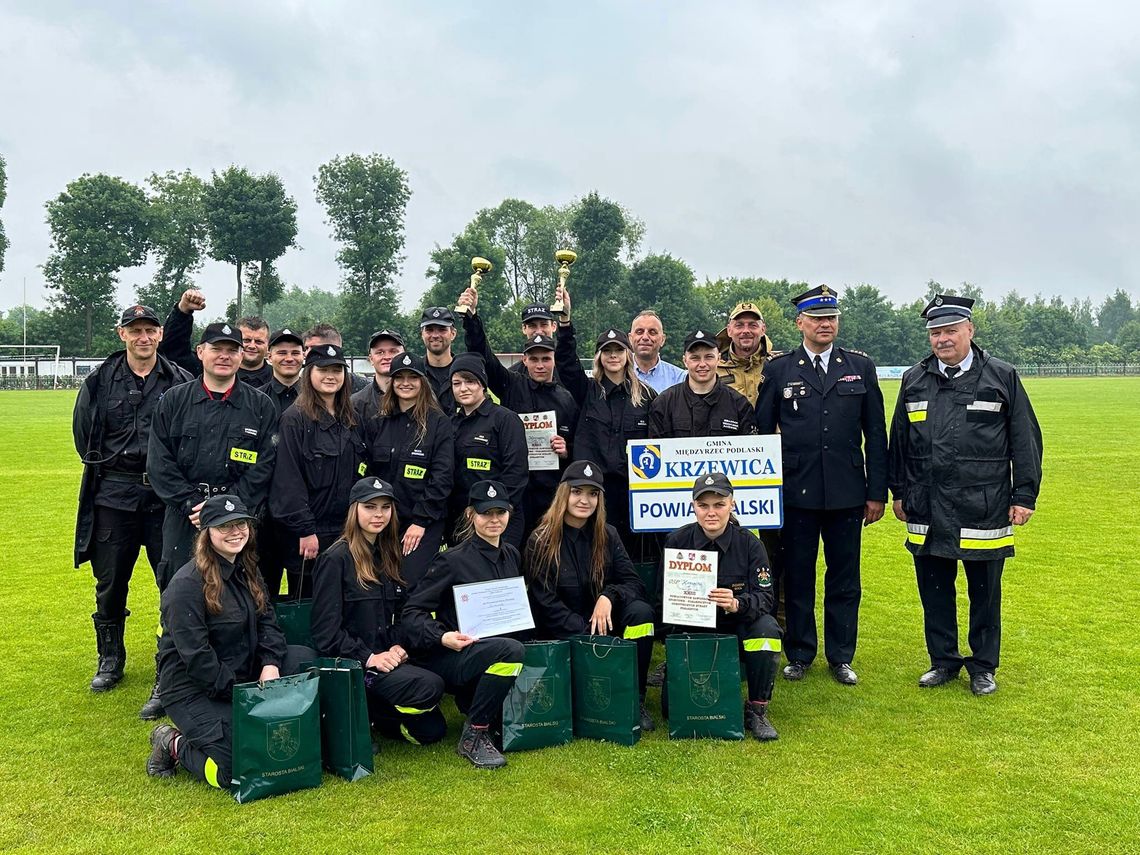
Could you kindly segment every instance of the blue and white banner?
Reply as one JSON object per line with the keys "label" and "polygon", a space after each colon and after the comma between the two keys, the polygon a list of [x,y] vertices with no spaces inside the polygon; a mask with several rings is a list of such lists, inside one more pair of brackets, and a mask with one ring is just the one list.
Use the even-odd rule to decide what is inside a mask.
{"label": "blue and white banner", "polygon": [[716,472],[723,472],[733,484],[736,513],[742,527],[774,529],[782,527],[782,473],[781,440],[779,435],[757,435],[753,436],[642,440],[627,442],[627,458],[631,529],[636,532],[668,532],[695,520],[692,505],[692,489],[697,478]]}

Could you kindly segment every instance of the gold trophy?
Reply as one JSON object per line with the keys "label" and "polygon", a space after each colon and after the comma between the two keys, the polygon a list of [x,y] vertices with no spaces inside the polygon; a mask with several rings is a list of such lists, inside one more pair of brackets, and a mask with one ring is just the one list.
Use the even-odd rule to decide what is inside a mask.
{"label": "gold trophy", "polygon": [[[577,255],[574,251],[567,249],[562,249],[555,252],[555,258],[559,265],[558,276],[560,289],[564,289],[570,273],[570,266],[577,260]],[[561,321],[566,321],[565,305],[560,299],[556,299],[550,306],[552,313]]]}
{"label": "gold trophy", "polygon": [[[491,262],[485,258],[476,256],[471,261],[471,265],[473,272],[470,278],[470,288],[477,291],[478,286],[481,282],[483,275],[491,270],[493,266]],[[473,311],[471,307],[466,305],[460,305],[455,308],[456,314],[466,314]]]}

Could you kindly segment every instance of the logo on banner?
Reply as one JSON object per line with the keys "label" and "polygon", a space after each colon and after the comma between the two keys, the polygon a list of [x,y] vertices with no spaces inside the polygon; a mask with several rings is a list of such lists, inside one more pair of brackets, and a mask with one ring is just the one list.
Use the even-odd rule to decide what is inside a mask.
{"label": "logo on banner", "polygon": [[655,478],[660,472],[661,464],[660,451],[656,446],[648,445],[634,445],[632,449],[633,468],[636,475],[641,478],[647,480]]}

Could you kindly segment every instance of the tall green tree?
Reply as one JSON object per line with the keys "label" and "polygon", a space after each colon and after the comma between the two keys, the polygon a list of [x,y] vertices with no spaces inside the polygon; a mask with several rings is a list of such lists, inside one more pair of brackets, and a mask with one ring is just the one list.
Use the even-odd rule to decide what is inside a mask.
{"label": "tall green tree", "polygon": [[210,244],[209,254],[212,258],[235,266],[237,289],[236,310],[239,317],[243,314],[243,268],[251,262],[257,262],[259,277],[254,295],[258,313],[263,312],[269,290],[261,286],[260,277],[272,270],[273,263],[290,247],[295,245],[297,229],[295,200],[287,194],[279,177],[271,172],[257,177],[245,169],[232,166],[220,173],[213,172],[211,182],[205,186],[203,199]]}
{"label": "tall green tree", "polygon": [[188,170],[181,172],[153,173],[147,180],[154,222],[151,249],[157,261],[157,269],[150,283],[139,288],[136,295],[139,302],[164,311],[174,304],[185,289],[193,285],[190,275],[201,269],[208,242],[204,202],[204,182]]}
{"label": "tall green tree", "polygon": [[286,327],[299,333],[319,322],[335,322],[342,298],[340,294],[317,288],[304,290],[294,284],[286,290],[279,299],[266,308],[264,317],[271,329],[276,330]]}
{"label": "tall green tree", "polygon": [[839,339],[846,346],[865,351],[880,365],[896,365],[909,364],[910,354],[907,331],[901,326],[905,321],[878,289],[870,284],[863,284],[845,289],[841,296]]}
{"label": "tall green tree", "polygon": [[618,300],[625,286],[628,271],[620,258],[626,238],[627,217],[621,206],[592,192],[577,204],[569,223],[578,254],[568,285],[572,295],[576,321],[575,326],[587,337],[608,324],[615,311],[620,309]]}
{"label": "tall green tree", "polygon": [[[643,309],[653,309],[661,316],[666,335],[664,358],[679,365],[684,338],[691,330],[708,325],[708,307],[703,293],[696,287],[694,273],[685,262],[668,254],[651,254],[632,264],[622,294],[621,312],[609,322],[627,330],[634,315]],[[581,341],[590,342],[602,329],[586,330],[576,320],[575,327],[581,330]],[[575,315],[580,311],[575,301]]]}
{"label": "tall green tree", "polygon": [[[7,187],[6,162],[2,155],[0,155],[0,208],[1,210],[6,200]],[[7,249],[9,245],[9,240],[6,236],[2,220],[0,220],[0,272],[4,271],[4,260]]]}
{"label": "tall green tree", "polygon": [[1132,304],[1130,295],[1119,288],[1101,304],[1097,312],[1097,324],[1100,341],[1115,342],[1122,327],[1127,323],[1137,317],[1137,310]]}
{"label": "tall green tree", "polygon": [[[433,282],[421,301],[420,309],[431,305],[454,306],[460,294],[468,287],[472,273],[471,258],[478,256],[488,259],[493,265],[492,270],[484,276],[479,287],[478,313],[483,322],[491,348],[497,352],[517,352],[520,346],[519,313],[521,303],[513,298],[512,289],[505,275],[506,255],[502,248],[494,245],[489,235],[478,226],[476,222],[471,222],[445,247],[436,246],[431,255],[431,263],[425,275]],[[461,320],[457,318],[460,331],[455,347],[460,351],[465,349]]]}
{"label": "tall green tree", "polygon": [[142,188],[116,177],[85,174],[69,184],[61,195],[46,203],[48,224],[52,235],[51,253],[43,268],[49,289],[54,291],[50,301],[65,318],[81,318],[84,347],[90,350],[96,326],[107,327],[113,325],[115,314],[115,289],[120,269],[141,264],[146,258],[153,222],[150,204]]}
{"label": "tall green tree", "polygon": [[484,209],[477,214],[473,222],[475,226],[486,233],[494,244],[503,250],[505,259],[504,276],[511,288],[513,300],[525,303],[550,301],[557,283],[557,264],[554,257],[557,250],[571,245],[574,241],[570,228],[570,221],[576,209],[574,205],[560,207],[550,206],[538,208],[523,200],[507,199],[494,208]]}

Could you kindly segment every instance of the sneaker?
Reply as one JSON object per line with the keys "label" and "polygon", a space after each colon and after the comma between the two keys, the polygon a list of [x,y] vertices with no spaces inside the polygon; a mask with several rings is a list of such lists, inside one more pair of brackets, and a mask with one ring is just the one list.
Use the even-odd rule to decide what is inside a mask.
{"label": "sneaker", "polygon": [[507,760],[495,746],[492,740],[487,727],[478,727],[465,723],[457,748],[457,754],[469,760],[476,768],[485,769],[499,768],[507,765]]}
{"label": "sneaker", "polygon": [[180,732],[171,725],[159,724],[153,729],[150,736],[152,750],[146,764],[146,771],[149,776],[165,778],[173,777],[177,769],[177,761],[174,755],[174,743]]}
{"label": "sneaker", "polygon": [[639,708],[640,724],[642,733],[654,732],[655,728],[655,723],[644,703],[641,703]]}
{"label": "sneaker", "polygon": [[802,680],[810,665],[809,663],[798,660],[792,660],[783,669],[783,674],[784,678],[790,681],[797,681]]}
{"label": "sneaker", "polygon": [[778,739],[778,733],[767,717],[767,704],[757,704],[750,702],[745,702],[744,721],[746,729],[759,741],[772,741]]}

